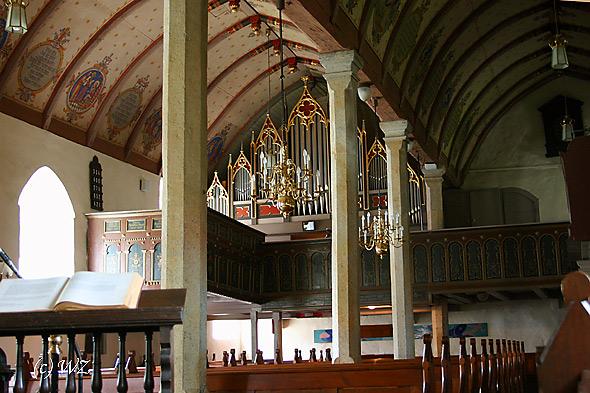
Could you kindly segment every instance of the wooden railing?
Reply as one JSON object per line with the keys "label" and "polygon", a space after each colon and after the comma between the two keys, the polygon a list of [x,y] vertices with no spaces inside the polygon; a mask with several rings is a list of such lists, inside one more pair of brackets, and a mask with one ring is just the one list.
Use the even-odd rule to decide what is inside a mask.
{"label": "wooden railing", "polygon": [[[0,337],[16,337],[16,363],[13,393],[29,393],[32,379],[30,363],[32,359],[25,364],[24,347],[25,338],[33,336],[36,341],[41,335],[42,347],[42,355],[38,393],[58,392],[60,386],[58,365],[60,358],[57,352],[50,353],[50,336],[55,335],[67,336],[67,351],[65,389],[65,393],[82,393],[83,383],[76,377],[83,373],[91,373],[91,391],[95,393],[102,392],[103,382],[101,358],[101,342],[103,333],[117,333],[119,338],[118,353],[126,354],[126,337],[129,332],[143,332],[145,336],[146,365],[144,375],[144,392],[151,393],[155,390],[152,340],[154,332],[159,332],[160,346],[160,380],[161,392],[172,392],[173,384],[171,365],[171,331],[174,325],[182,324],[184,304],[186,289],[168,289],[170,290],[147,291],[142,292],[138,307],[134,309],[56,311],[13,313],[0,313]],[[92,364],[85,364],[81,358],[75,354],[75,340],[77,334],[92,334]],[[125,367],[118,367],[117,375],[116,392],[123,393],[128,392],[129,386]],[[0,393],[8,390],[7,380],[11,379],[0,376]],[[0,370],[7,367],[0,364]]]}
{"label": "wooden railing", "polygon": [[568,223],[556,223],[554,224],[536,224],[457,229],[411,233],[411,243],[415,290],[433,293],[461,291],[479,291],[490,288],[503,289],[530,287],[558,286],[563,275],[577,269],[574,258],[568,258]]}
{"label": "wooden railing", "polygon": [[[463,293],[522,288],[557,288],[563,275],[576,269],[575,258],[568,254],[568,223],[554,223],[437,230],[428,232],[412,232],[410,237],[411,261],[413,267],[415,304],[428,304],[433,293]],[[291,307],[327,307],[331,301],[331,239],[265,243],[263,234],[230,218],[208,209],[208,259],[207,268],[208,290],[220,294],[265,305],[268,309],[283,309]],[[102,213],[89,215],[89,270],[104,271],[113,266],[117,272],[127,271],[134,252],[139,256],[139,272],[145,276],[146,286],[159,287],[161,272],[161,212],[156,210],[148,212]],[[360,263],[361,269],[361,305],[390,303],[390,271],[388,254],[379,259],[375,253],[362,250]],[[133,225],[138,223],[145,223],[140,229]],[[113,227],[118,230],[105,230]]]}

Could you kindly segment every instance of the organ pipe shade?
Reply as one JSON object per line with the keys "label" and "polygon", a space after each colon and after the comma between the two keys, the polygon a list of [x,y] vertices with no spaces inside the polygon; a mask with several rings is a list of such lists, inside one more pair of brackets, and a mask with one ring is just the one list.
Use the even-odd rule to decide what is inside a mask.
{"label": "organ pipe shade", "polygon": [[22,0],[6,0],[5,3],[8,10],[6,21],[6,25],[5,30],[12,33],[20,34],[24,34],[27,32],[28,28],[26,13],[26,8],[29,3]]}
{"label": "organ pipe shade", "polygon": [[549,44],[552,50],[551,65],[553,69],[561,70],[567,68],[569,65],[568,59],[566,51],[566,46],[567,42],[561,34],[557,34],[553,40]]}

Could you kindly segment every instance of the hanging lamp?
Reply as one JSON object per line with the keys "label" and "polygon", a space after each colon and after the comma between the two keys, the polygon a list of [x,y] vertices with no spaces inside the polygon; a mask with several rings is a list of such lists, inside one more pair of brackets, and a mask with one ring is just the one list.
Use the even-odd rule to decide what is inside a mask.
{"label": "hanging lamp", "polygon": [[19,34],[24,34],[28,31],[28,26],[26,12],[26,8],[28,5],[28,1],[20,0],[5,0],[5,5],[8,11],[7,13],[5,30],[12,33]]}
{"label": "hanging lamp", "polygon": [[557,0],[554,0],[553,5],[554,10],[555,32],[555,36],[550,40],[549,45],[552,48],[551,65],[552,68],[558,70],[562,70],[568,67],[569,63],[566,50],[567,41],[563,35],[559,32],[559,28],[557,6]]}

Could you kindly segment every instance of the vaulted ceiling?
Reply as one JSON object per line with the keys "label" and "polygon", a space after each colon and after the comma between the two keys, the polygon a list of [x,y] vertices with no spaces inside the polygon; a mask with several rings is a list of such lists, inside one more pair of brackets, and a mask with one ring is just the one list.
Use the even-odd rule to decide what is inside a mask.
{"label": "vaulted ceiling", "polygon": [[[414,125],[414,136],[432,159],[446,166],[449,177],[459,183],[483,139],[497,121],[515,102],[563,74],[582,79],[590,79],[590,8],[589,4],[559,1],[560,29],[567,39],[570,67],[560,74],[550,67],[551,51],[547,44],[554,32],[553,1],[541,0],[340,0],[299,0],[297,5],[319,22],[313,27],[323,30],[324,36],[334,37],[338,46],[356,49],[365,61],[364,72],[397,113]],[[319,51],[335,49],[335,44],[326,39],[324,45],[320,42]]]}
{"label": "vaulted ceiling", "polygon": [[[399,116],[408,119],[414,126],[414,136],[429,157],[446,166],[449,177],[459,184],[483,139],[497,121],[514,103],[560,75],[550,68],[550,50],[547,43],[554,29],[552,0],[293,0],[287,2],[285,23],[286,59],[297,59],[298,71],[286,76],[286,87],[293,88],[310,68],[320,71],[318,52],[349,48],[356,49],[364,60],[363,78],[370,80],[389,105],[380,105],[380,113],[385,120]],[[30,30],[24,37],[0,32],[0,111],[137,166],[158,173],[161,165],[162,0],[31,0],[28,9]],[[279,93],[278,57],[272,56],[274,33],[268,39],[265,34],[268,27],[277,28],[277,12],[274,0],[242,0],[238,12],[230,13],[228,0],[209,0],[208,95],[208,128],[210,159],[214,162],[231,147],[264,110],[269,93],[268,74],[272,97]],[[568,41],[569,68],[561,73],[575,78],[590,79],[590,4],[560,1],[560,25]],[[255,35],[252,27],[261,24],[261,35]]]}
{"label": "vaulted ceiling", "polygon": [[[24,36],[9,34],[0,29],[0,110],[51,132],[156,173],[161,169],[161,138],[163,14],[163,0],[31,0],[28,7],[29,31]],[[269,93],[274,96],[279,92],[279,57],[272,55],[279,38],[274,32],[267,36],[268,27],[278,31],[278,13],[274,1],[254,0],[243,2],[237,12],[231,12],[227,0],[209,1],[208,52],[208,132],[212,155],[218,155],[265,106],[269,92],[268,74],[272,75]],[[285,63],[297,61],[298,71],[286,76],[286,86],[297,83],[308,67],[317,68],[318,55],[313,42],[286,17],[284,23]],[[0,8],[0,24],[4,24],[5,10]],[[259,25],[259,35],[254,32]]]}

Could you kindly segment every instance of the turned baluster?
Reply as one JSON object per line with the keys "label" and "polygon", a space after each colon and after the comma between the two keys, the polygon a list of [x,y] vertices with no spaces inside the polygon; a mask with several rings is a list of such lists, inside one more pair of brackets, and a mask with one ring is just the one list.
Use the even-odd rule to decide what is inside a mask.
{"label": "turned baluster", "polygon": [[282,364],[282,358],[281,353],[279,348],[278,347],[275,351],[275,356],[274,363],[277,364]]}
{"label": "turned baluster", "polygon": [[489,393],[489,371],[488,367],[489,359],[486,346],[486,340],[481,338],[481,349],[480,372],[480,388],[479,393]]}
{"label": "turned baluster", "polygon": [[160,364],[161,368],[160,375],[161,393],[170,393],[173,391],[172,380],[172,361],[171,338],[171,334],[172,326],[162,326],[160,329]]}
{"label": "turned baluster", "polygon": [[126,352],[125,346],[126,342],[126,332],[119,332],[119,366],[117,372],[117,392],[122,393],[127,393],[128,389],[128,384],[126,376],[125,354]]}
{"label": "turned baluster", "polygon": [[493,339],[488,339],[489,351],[489,362],[488,360],[489,365],[488,370],[489,368],[489,376],[488,391],[491,393],[497,393],[497,357],[494,351]]}
{"label": "turned baluster", "polygon": [[505,393],[504,378],[505,369],[504,366],[504,356],[502,352],[501,343],[501,339],[496,339],[496,354],[497,382],[496,384],[498,393]]}
{"label": "turned baluster", "polygon": [[96,332],[92,333],[93,359],[91,385],[91,389],[93,393],[98,393],[102,392],[102,385],[101,358],[101,343],[102,337],[101,333]]}
{"label": "turned baluster", "polygon": [[470,360],[470,375],[471,379],[470,384],[470,393],[479,393],[479,366],[477,357],[476,338],[470,338],[470,345],[471,349]]}
{"label": "turned baluster", "polygon": [[466,341],[465,337],[460,337],[460,343],[459,366],[459,393],[468,393],[469,385],[469,358],[467,354],[466,345]]}
{"label": "turned baluster", "polygon": [[513,393],[511,388],[510,375],[510,355],[507,348],[507,343],[505,338],[501,340],[502,345],[503,363],[503,380],[504,392],[509,393]]}
{"label": "turned baluster", "polygon": [[75,351],[75,334],[71,333],[68,333],[68,356],[67,363],[65,366],[67,370],[65,393],[76,393],[76,382],[75,384],[76,368],[74,363]]}
{"label": "turned baluster", "polygon": [[24,367],[23,363],[24,357],[23,351],[24,343],[24,336],[17,336],[16,339],[17,343],[16,360],[16,371],[15,382],[13,392],[16,393],[25,393],[26,389],[24,377]]}
{"label": "turned baluster", "polygon": [[58,393],[59,387],[59,367],[61,351],[61,347],[60,346],[62,341],[61,336],[50,336],[50,375],[51,373],[50,382],[50,388],[52,393]]}
{"label": "turned baluster", "polygon": [[450,358],[450,350],[449,339],[447,336],[443,336],[441,349],[442,353],[441,358],[441,372],[442,378],[441,389],[441,393],[452,393],[451,363]]}
{"label": "turned baluster", "polygon": [[153,350],[152,345],[153,331],[145,331],[145,360],[144,389],[145,393],[153,393],[155,384],[154,385],[153,366]]}
{"label": "turned baluster", "polygon": [[430,393],[433,391],[434,381],[434,369],[432,347],[432,336],[429,334],[424,334],[423,339],[424,345],[422,362],[423,376],[423,382],[422,393]]}
{"label": "turned baluster", "polygon": [[49,349],[49,335],[42,335],[42,363],[40,366],[40,377],[39,375],[40,380],[39,393],[50,393],[49,376],[49,355],[48,357]]}

